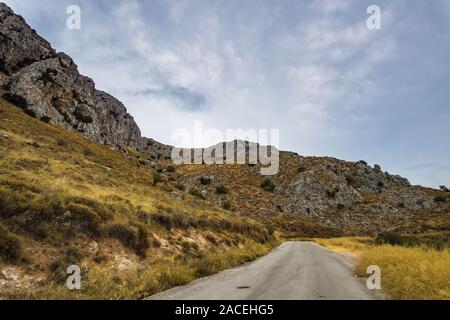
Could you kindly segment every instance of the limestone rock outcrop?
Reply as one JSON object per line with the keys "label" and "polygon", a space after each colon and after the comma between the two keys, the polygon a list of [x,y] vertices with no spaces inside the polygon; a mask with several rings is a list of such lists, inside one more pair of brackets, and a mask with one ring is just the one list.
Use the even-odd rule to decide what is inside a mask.
{"label": "limestone rock outcrop", "polygon": [[0,3],[0,82],[3,88],[3,98],[22,108],[30,115],[49,123],[71,130],[78,131],[96,142],[109,145],[126,152],[129,147],[148,154],[154,158],[170,158],[171,147],[141,136],[140,130],[133,118],[122,103],[112,96],[95,88],[94,80],[80,74],[74,61],[66,54],[57,52],[27,24],[23,18],[17,15],[5,4]]}

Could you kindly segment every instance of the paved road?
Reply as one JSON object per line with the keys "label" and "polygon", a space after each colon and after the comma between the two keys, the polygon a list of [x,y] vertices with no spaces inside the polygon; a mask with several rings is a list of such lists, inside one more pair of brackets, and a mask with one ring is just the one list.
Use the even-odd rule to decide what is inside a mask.
{"label": "paved road", "polygon": [[247,265],[227,270],[215,275],[195,281],[185,286],[175,288],[153,296],[148,299],[163,300],[167,299],[182,300],[209,300],[213,299],[222,300],[258,300],[271,299],[275,300],[288,299],[298,300],[307,299],[379,299],[381,296],[366,288],[364,281],[355,278],[351,271],[351,263],[341,256],[330,251],[312,242],[286,242],[267,255]]}

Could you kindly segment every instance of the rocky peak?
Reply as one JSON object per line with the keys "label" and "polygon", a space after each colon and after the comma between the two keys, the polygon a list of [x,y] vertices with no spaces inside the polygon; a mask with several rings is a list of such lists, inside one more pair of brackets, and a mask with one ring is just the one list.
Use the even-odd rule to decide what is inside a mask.
{"label": "rocky peak", "polygon": [[144,152],[155,158],[170,158],[171,147],[141,136],[140,130],[133,118],[122,103],[112,96],[95,88],[94,80],[80,74],[74,61],[67,55],[63,53],[56,53],[49,43],[30,28],[23,18],[17,15],[5,4],[0,3],[0,82],[5,92],[2,97],[21,108],[28,114],[49,123],[71,130],[78,131],[96,142],[109,145],[126,152],[128,147]]}
{"label": "rocky peak", "polygon": [[14,73],[23,68],[37,61],[54,57],[56,53],[47,41],[38,35],[35,30],[29,27],[21,16],[15,15],[11,9],[3,3],[0,3],[0,72],[4,73],[8,75]]}

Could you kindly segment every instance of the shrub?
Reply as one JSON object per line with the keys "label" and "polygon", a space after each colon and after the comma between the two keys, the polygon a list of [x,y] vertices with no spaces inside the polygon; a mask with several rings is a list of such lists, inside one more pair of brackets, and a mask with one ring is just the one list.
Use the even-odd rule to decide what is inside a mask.
{"label": "shrub", "polygon": [[50,123],[51,119],[51,118],[47,116],[43,116],[39,119],[42,121],[46,123]]}
{"label": "shrub", "polygon": [[228,188],[224,187],[226,186],[220,185],[222,186],[218,186],[216,189],[216,193],[219,194],[228,194],[229,190],[228,192]]}
{"label": "shrub", "polygon": [[0,258],[7,262],[15,262],[19,260],[22,256],[22,250],[23,252],[22,244],[19,238],[15,235],[9,232],[5,229],[0,226]]}
{"label": "shrub", "polygon": [[[25,198],[26,191],[21,189],[21,187],[17,185],[12,189],[19,192],[21,193],[12,192],[8,189],[0,187],[0,218],[6,218],[13,217],[25,212],[27,210],[29,203],[29,199]],[[20,190],[15,190],[16,188]]]}
{"label": "shrub", "polygon": [[201,191],[195,188],[190,188],[188,192],[191,195],[198,198],[205,200],[205,198],[203,194],[202,195]]}
{"label": "shrub", "polygon": [[67,278],[67,272],[66,274],[67,268],[71,265],[79,265],[84,256],[82,252],[78,248],[74,247],[70,247],[65,251],[64,255],[59,257],[52,261],[49,267],[50,273],[50,278],[55,281],[59,283],[63,283]]}
{"label": "shrub", "polygon": [[215,234],[209,233],[207,233],[205,237],[207,241],[208,241],[213,244],[216,245],[219,243],[217,239],[214,235]]}
{"label": "shrub", "polygon": [[261,184],[261,188],[268,192],[272,192],[274,191],[276,187],[274,183],[269,179],[267,177]]}
{"label": "shrub", "polygon": [[71,228],[75,227],[79,231],[90,234],[98,234],[98,230],[99,224],[101,220],[98,214],[93,210],[87,206],[82,204],[74,203],[70,203],[67,207],[67,211],[64,215],[64,219],[71,221]]}
{"label": "shrub", "polygon": [[450,192],[450,189],[445,186],[446,185],[442,185],[438,188],[441,188],[439,189],[446,192]]}
{"label": "shrub", "polygon": [[154,221],[163,226],[169,231],[172,230],[173,226],[173,222],[170,216],[163,214],[157,214],[153,216]]}
{"label": "shrub", "polygon": [[83,151],[83,155],[87,157],[95,155],[94,154],[94,152],[90,149],[88,148],[84,148]]}
{"label": "shrub", "polygon": [[143,258],[146,258],[147,254],[147,251],[150,246],[150,244],[148,238],[148,234],[146,230],[140,227],[138,230],[137,241],[134,248],[137,254]]}
{"label": "shrub", "polygon": [[199,181],[201,185],[210,185],[211,183],[211,179],[208,177],[203,177],[199,178]]}
{"label": "shrub", "polygon": [[268,230],[269,235],[273,235],[276,229],[276,227],[274,225],[270,224],[266,226],[267,232]]}
{"label": "shrub", "polygon": [[35,119],[36,115],[35,112],[31,109],[25,109],[22,111],[26,112],[24,113],[31,117],[34,117]]}
{"label": "shrub", "polygon": [[384,187],[384,183],[381,181],[380,180],[377,184],[377,185],[379,188],[383,188]]}
{"label": "shrub", "polygon": [[63,146],[63,147],[67,146],[67,142],[66,141],[62,139],[58,139],[57,141],[57,145],[59,146]]}
{"label": "shrub", "polygon": [[386,231],[378,234],[377,238],[375,239],[375,243],[380,245],[382,244],[399,245],[403,245],[404,243],[404,238],[399,235],[393,232]]}
{"label": "shrub", "polygon": [[127,226],[122,224],[116,224],[109,226],[107,231],[109,236],[114,238],[118,240],[125,246],[129,248],[134,248],[137,241],[137,236],[134,230]]}
{"label": "shrub", "polygon": [[174,226],[179,228],[186,229],[190,227],[191,226],[195,226],[196,224],[188,215],[181,213],[173,213],[171,217]]}
{"label": "shrub", "polygon": [[103,203],[96,200],[86,198],[82,197],[70,197],[66,199],[68,203],[73,203],[82,205],[87,207],[93,210],[97,214],[98,214],[101,219],[105,220],[111,218],[112,216],[111,212],[109,211],[112,209]]}
{"label": "shrub", "polygon": [[446,202],[446,198],[442,196],[436,196],[434,199],[435,202]]}
{"label": "shrub", "polygon": [[63,283],[66,279],[66,271],[67,269],[71,264],[67,262],[64,258],[65,257],[61,257],[54,260],[53,260],[49,266],[50,276],[51,279],[59,283]]}
{"label": "shrub", "polygon": [[23,97],[15,94],[9,93],[7,93],[3,95],[3,99],[17,106],[18,107],[23,109],[27,109],[28,108],[28,104],[26,99]]}
{"label": "shrub", "polygon": [[155,186],[159,183],[163,182],[163,179],[161,175],[162,174],[156,173],[153,176],[153,186]]}
{"label": "shrub", "polygon": [[181,183],[177,183],[175,186],[175,188],[181,191],[185,191],[186,187]]}
{"label": "shrub", "polygon": [[222,209],[229,210],[231,209],[231,203],[227,201],[228,202],[224,202],[222,206],[224,208]]}
{"label": "shrub", "polygon": [[306,171],[306,168],[303,166],[302,166],[298,168],[298,173],[302,173]]}
{"label": "shrub", "polygon": [[69,262],[70,261],[75,264],[76,263],[83,258],[83,254],[79,248],[75,247],[68,247],[66,251],[66,258]]}
{"label": "shrub", "polygon": [[170,173],[174,173],[176,170],[177,169],[173,166],[168,166],[166,169],[166,171]]}
{"label": "shrub", "polygon": [[100,253],[96,254],[93,258],[93,261],[98,264],[100,264],[107,261],[108,259],[108,257],[106,255],[102,254],[98,254]]}
{"label": "shrub", "polygon": [[338,205],[337,203],[337,208],[338,210],[342,210],[345,209],[345,205],[340,203]]}
{"label": "shrub", "polygon": [[326,193],[328,198],[334,199],[336,197],[336,193],[338,193],[334,190],[327,190]]}
{"label": "shrub", "polygon": [[352,185],[354,182],[354,178],[352,176],[348,175],[345,177],[345,178],[348,185]]}

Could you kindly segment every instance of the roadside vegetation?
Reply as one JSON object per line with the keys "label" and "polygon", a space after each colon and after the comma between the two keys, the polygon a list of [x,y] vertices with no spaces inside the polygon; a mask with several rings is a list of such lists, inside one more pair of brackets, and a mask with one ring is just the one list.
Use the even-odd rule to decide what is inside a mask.
{"label": "roadside vegetation", "polygon": [[361,237],[349,238],[321,239],[313,239],[318,243],[325,246],[334,251],[342,253],[351,253],[355,267],[355,274],[362,277],[367,277],[366,268],[371,265],[378,265],[381,270],[381,280],[382,288],[387,295],[388,299],[408,300],[413,299],[431,299],[446,300],[450,299],[450,244],[449,240],[450,232],[419,235],[400,235],[389,232],[381,233],[377,238],[365,238]]}
{"label": "roadside vegetation", "polygon": [[173,259],[163,258],[155,259],[144,266],[130,268],[124,272],[113,272],[114,266],[108,264],[94,267],[87,274],[83,281],[81,290],[69,291],[64,285],[58,284],[51,285],[36,293],[28,294],[21,298],[39,299],[143,299],[162,291],[178,286],[186,284],[200,277],[208,275],[249,262],[267,253],[279,243],[275,241],[265,244],[249,241],[237,247],[225,251],[219,250],[204,251],[197,257]]}

